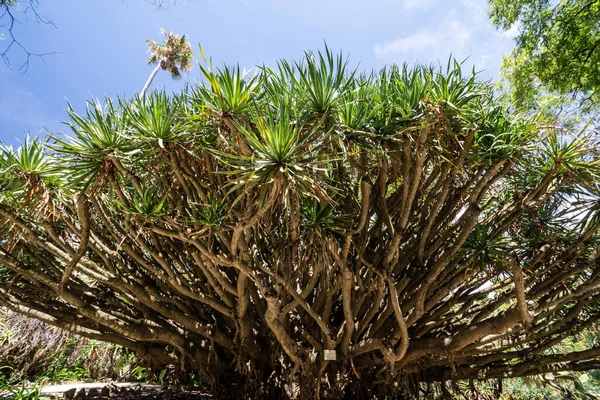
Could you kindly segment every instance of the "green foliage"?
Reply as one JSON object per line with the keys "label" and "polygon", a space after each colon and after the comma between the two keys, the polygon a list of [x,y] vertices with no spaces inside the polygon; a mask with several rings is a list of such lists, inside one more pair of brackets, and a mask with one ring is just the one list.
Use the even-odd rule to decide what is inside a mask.
{"label": "green foliage", "polygon": [[145,97],[139,97],[129,102],[121,101],[121,107],[124,111],[124,118],[126,118],[130,129],[126,133],[133,135],[139,140],[146,141],[150,144],[157,144],[161,148],[165,148],[165,143],[174,142],[181,140],[185,140],[190,133],[188,129],[190,125],[189,121],[186,119],[183,108],[184,100],[181,96],[175,96],[169,97],[165,91],[156,91]]}
{"label": "green foliage", "polygon": [[117,358],[114,362],[114,368],[117,373],[119,378],[121,379],[132,376],[133,372],[138,367],[136,355],[132,352],[127,350],[128,349],[123,349],[121,356]]}
{"label": "green foliage", "polygon": [[69,182],[74,188],[80,188],[88,186],[97,177],[103,178],[108,172],[107,159],[113,155],[124,154],[133,150],[125,134],[127,124],[120,109],[109,99],[105,99],[104,107],[99,101],[87,103],[85,115],[79,116],[70,105],[67,111],[71,120],[65,124],[70,127],[74,136],[65,138],[59,137],[54,137],[56,144],[52,147],[57,150],[56,155],[62,168],[68,168],[71,174]]}
{"label": "green foliage", "polygon": [[600,392],[600,382],[591,377],[589,373],[573,374],[575,373],[556,373],[524,378],[508,379],[504,381],[505,392],[501,399],[526,399],[543,400],[554,399],[559,400],[571,398],[571,399],[592,400],[598,399]]}
{"label": "green foliage", "polygon": [[41,388],[36,385],[30,385],[23,381],[19,381],[14,378],[12,368],[4,366],[5,367],[0,367],[0,399],[9,398],[12,400],[46,400],[47,397],[41,397]]}
{"label": "green foliage", "polygon": [[514,248],[514,244],[510,242],[509,237],[502,235],[494,235],[493,228],[478,225],[469,236],[462,250],[466,254],[468,254],[472,264],[466,267],[466,272],[470,272],[470,268],[476,268],[480,270],[492,267],[498,268],[501,270],[510,270],[508,264],[510,261],[506,256],[507,252]]}
{"label": "green foliage", "polygon": [[136,192],[133,193],[129,206],[121,203],[118,203],[121,208],[128,214],[138,217],[144,221],[152,221],[164,216],[168,213],[165,207],[166,195],[162,196],[158,195],[155,191],[150,188],[145,188],[142,194],[140,195]]}
{"label": "green foliage", "polygon": [[576,94],[588,107],[598,104],[600,92],[600,78],[597,72],[600,64],[600,32],[598,28],[600,20],[600,5],[597,1],[579,0],[557,2],[545,0],[489,0],[491,7],[490,15],[494,24],[498,27],[505,30],[515,26],[520,30],[516,38],[516,48],[509,57],[505,59],[503,67],[504,73],[511,86],[511,102],[519,107],[536,108],[547,92],[562,95],[564,100]]}
{"label": "green foliage", "polygon": [[211,86],[196,85],[193,90],[192,101],[197,109],[201,109],[206,108],[215,112],[227,115],[238,115],[246,110],[250,104],[252,99],[257,93],[258,86],[261,80],[255,76],[248,77],[240,71],[239,65],[233,68],[226,66],[213,72],[211,66],[212,60],[209,66],[199,65],[204,77]]}
{"label": "green foliage", "polygon": [[231,164],[242,168],[238,171],[231,171],[239,175],[243,182],[249,185],[260,184],[273,179],[278,175],[282,175],[289,182],[300,187],[319,187],[311,177],[312,173],[325,163],[319,158],[319,154],[328,144],[328,133],[318,132],[319,126],[308,129],[302,124],[298,123],[297,116],[294,115],[282,104],[276,112],[270,112],[265,115],[258,115],[253,121],[255,129],[251,129],[248,125],[238,125],[238,129],[251,148],[255,151],[255,155],[248,158],[228,155],[224,160],[230,160]]}
{"label": "green foliage", "polygon": [[344,230],[349,224],[349,220],[348,216],[336,215],[334,206],[330,203],[320,202],[306,196],[303,200],[302,209],[301,207],[304,230],[304,234],[308,240],[313,240],[318,239],[322,240],[331,237],[341,240],[344,236]]}
{"label": "green foliage", "polygon": [[329,115],[333,112],[337,111],[338,101],[348,89],[352,83],[354,72],[348,72],[348,61],[344,59],[343,54],[334,55],[327,46],[324,54],[319,51],[316,55],[310,51],[306,53],[303,62],[290,63],[284,60],[279,61],[279,74],[275,74],[271,70],[270,77],[280,77],[286,80],[281,84],[288,84],[288,92],[300,103],[306,105],[306,111],[319,119]]}
{"label": "green foliage", "polygon": [[[0,367],[0,380],[14,388],[21,387],[24,382],[26,388],[51,384],[76,381],[97,381],[112,380],[129,381],[133,378],[130,372],[140,363],[135,354],[119,346],[73,335],[68,335],[65,331],[22,316],[0,308]],[[164,379],[171,379],[168,374]]]}
{"label": "green foliage", "polygon": [[56,170],[54,160],[48,155],[46,150],[48,143],[37,138],[32,138],[27,136],[24,142],[15,151],[12,146],[0,145],[0,188],[3,190],[1,196],[10,196],[10,193],[14,193],[29,194],[33,196],[39,195],[39,190],[41,186],[51,190],[64,183],[60,173]]}
{"label": "green foliage", "polygon": [[58,382],[81,381],[85,380],[89,378],[88,371],[84,368],[85,357],[90,355],[91,348],[87,349],[73,361],[70,360],[77,347],[77,341],[73,338],[68,338],[67,340],[55,356],[52,362],[49,366],[44,376],[46,378],[52,382]]}
{"label": "green foliage", "polygon": [[[476,100],[480,99],[486,95],[485,90],[489,90],[486,86],[478,82],[476,73],[474,68],[469,76],[465,77],[462,71],[462,65],[456,60],[449,59],[446,70],[435,73],[431,85],[431,100],[435,103],[441,105],[448,116],[458,115],[464,118],[468,115],[469,111],[478,105]],[[417,95],[411,97],[413,104],[420,97],[418,92]]]}

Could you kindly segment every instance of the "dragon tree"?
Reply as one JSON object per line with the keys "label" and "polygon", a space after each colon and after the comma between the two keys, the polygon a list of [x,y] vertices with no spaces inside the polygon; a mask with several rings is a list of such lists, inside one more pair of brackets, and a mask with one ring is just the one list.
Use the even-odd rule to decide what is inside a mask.
{"label": "dragon tree", "polygon": [[211,62],[201,62],[202,79],[176,95],[154,90],[143,96],[89,102],[84,113],[68,108],[68,132],[24,141],[17,149],[4,145],[0,152],[0,305],[80,335],[125,346],[156,371],[169,365],[183,375],[193,373],[224,397],[316,398],[411,397],[435,382],[465,379],[499,379],[566,370],[579,371],[600,367],[600,343],[589,342],[584,350],[569,351],[563,340],[594,328],[600,313],[600,184],[597,138],[589,128],[576,132],[514,114],[495,99],[492,86],[454,61],[442,67],[396,65],[364,75],[349,67],[347,59],[328,50],[308,53],[297,63],[284,60],[246,75],[237,67],[214,68]]}

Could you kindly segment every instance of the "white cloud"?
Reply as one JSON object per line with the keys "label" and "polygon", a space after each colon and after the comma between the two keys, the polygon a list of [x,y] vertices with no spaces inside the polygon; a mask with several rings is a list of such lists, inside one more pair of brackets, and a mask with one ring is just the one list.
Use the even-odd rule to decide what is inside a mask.
{"label": "white cloud", "polygon": [[[484,79],[498,79],[503,55],[508,54],[514,45],[513,39],[519,30],[518,26],[511,27],[507,32],[502,32],[493,27],[488,15],[489,6],[486,0],[461,0],[454,2],[436,2],[425,19],[412,22],[403,26],[398,26],[401,30],[387,40],[379,41],[372,47],[375,57],[379,59],[380,64],[393,62],[400,63],[405,62],[411,63],[436,64],[440,61],[443,66],[450,56],[460,61],[465,60],[465,69],[475,66],[476,70],[481,71]],[[411,31],[406,31],[406,26],[417,26]]]}
{"label": "white cloud", "polygon": [[461,0],[460,2],[463,7],[469,12],[471,18],[475,20],[476,22],[481,23],[489,24],[488,13],[488,4],[487,0]]}
{"label": "white cloud", "polygon": [[448,29],[451,35],[450,39],[456,47],[454,48],[458,51],[464,49],[465,45],[470,39],[472,35],[471,31],[465,27],[463,23],[456,19],[452,19],[445,22],[446,29]]}
{"label": "white cloud", "polygon": [[0,119],[2,123],[12,127],[11,131],[2,132],[1,134],[11,134],[20,136],[24,130],[30,130],[34,135],[40,132],[44,125],[51,126],[56,126],[55,121],[60,119],[56,112],[44,102],[36,97],[32,92],[21,88],[9,81],[8,82],[0,80],[0,86],[7,89],[0,92]]}
{"label": "white cloud", "polygon": [[501,37],[509,39],[513,39],[518,35],[519,31],[519,26],[516,22],[507,30],[500,33]]}
{"label": "white cloud", "polygon": [[479,60],[479,61],[476,65],[476,69],[480,71],[484,70],[488,64],[489,61],[491,57],[488,55],[482,55]]}
{"label": "white cloud", "polygon": [[404,38],[399,38],[390,42],[375,45],[374,50],[377,57],[386,58],[386,56],[400,53],[415,52],[420,52],[432,47],[435,46],[437,37],[430,33],[421,32]]}
{"label": "white cloud", "polygon": [[435,30],[423,31],[403,37],[387,42],[374,45],[374,51],[376,56],[383,59],[394,58],[397,56],[405,56],[406,54],[419,55],[427,54],[439,58],[443,52],[450,51],[462,51],[472,36],[471,32],[460,20],[449,17]]}
{"label": "white cloud", "polygon": [[433,0],[404,0],[402,3],[404,9],[407,10],[425,10],[430,8],[433,4]]}

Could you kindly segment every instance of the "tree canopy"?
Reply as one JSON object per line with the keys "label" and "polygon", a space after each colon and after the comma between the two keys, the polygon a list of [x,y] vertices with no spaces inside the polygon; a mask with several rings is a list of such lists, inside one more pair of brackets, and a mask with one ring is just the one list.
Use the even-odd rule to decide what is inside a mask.
{"label": "tree canopy", "polygon": [[172,363],[183,373],[193,371],[217,391],[238,398],[242,394],[288,397],[390,396],[427,390],[429,383],[451,379],[498,378],[600,367],[600,344],[592,341],[584,349],[556,351],[558,343],[595,325],[600,313],[600,182],[595,138],[585,133],[573,134],[512,115],[495,100],[490,85],[451,60],[445,68],[391,66],[368,75],[349,68],[347,59],[326,49],[294,62],[282,60],[274,68],[262,67],[247,75],[237,67],[212,68],[212,61],[201,64],[203,80],[172,96],[159,90],[135,97],[90,102],[82,115],[69,108],[68,134],[25,140],[20,148],[1,147],[0,162],[0,302],[11,309],[84,336],[120,344],[134,351],[155,370]]}
{"label": "tree canopy", "polygon": [[491,7],[490,14],[495,25],[504,30],[517,27],[519,32],[516,38],[516,47],[509,57],[505,58],[504,69],[512,88],[512,102],[519,107],[533,108],[540,95],[546,92],[569,96],[583,102],[586,107],[597,105],[600,101],[600,0],[576,0],[560,1],[538,0],[489,0]]}

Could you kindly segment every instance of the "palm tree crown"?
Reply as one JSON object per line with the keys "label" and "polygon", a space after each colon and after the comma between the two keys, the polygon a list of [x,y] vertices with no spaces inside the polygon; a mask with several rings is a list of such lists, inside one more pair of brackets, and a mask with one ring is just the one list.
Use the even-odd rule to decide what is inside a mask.
{"label": "palm tree crown", "polygon": [[157,64],[155,68],[148,79],[141,92],[140,97],[144,97],[157,72],[161,69],[167,71],[171,74],[172,78],[177,79],[181,77],[181,71],[190,71],[192,68],[192,63],[193,55],[190,44],[186,39],[186,35],[181,36],[170,31],[165,31],[162,27],[160,32],[166,36],[166,38],[162,45],[154,41],[147,40],[149,47],[148,52],[151,54],[148,60],[149,65]]}
{"label": "palm tree crown", "polygon": [[173,78],[181,78],[181,71],[190,71],[192,68],[192,63],[193,55],[190,44],[186,39],[186,35],[181,36],[170,31],[166,32],[162,27],[160,32],[166,36],[166,38],[162,45],[154,41],[147,40],[149,47],[148,51],[151,55],[148,61],[149,65],[159,64],[161,69],[170,72]]}

